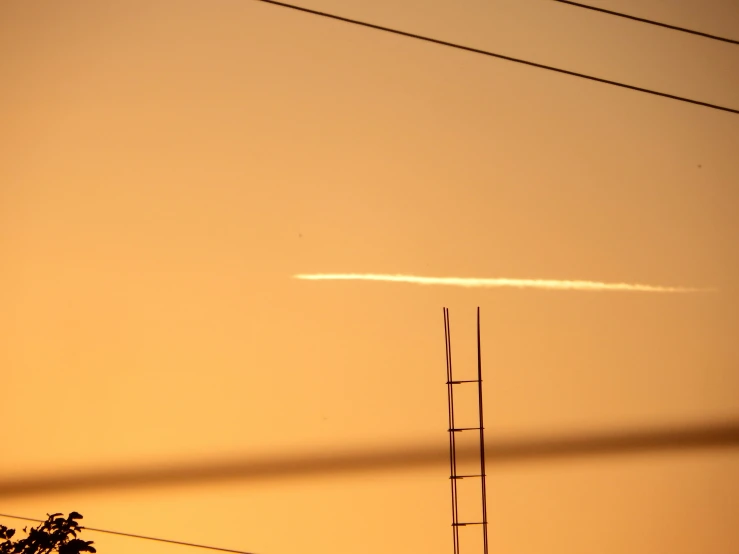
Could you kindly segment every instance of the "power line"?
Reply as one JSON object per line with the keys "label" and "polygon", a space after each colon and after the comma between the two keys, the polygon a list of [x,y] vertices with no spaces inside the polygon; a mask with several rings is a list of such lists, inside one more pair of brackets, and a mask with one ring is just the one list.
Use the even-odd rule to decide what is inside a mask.
{"label": "power line", "polygon": [[[435,442],[331,452],[324,449],[281,456],[268,455],[257,458],[242,458],[215,460],[206,463],[194,461],[143,467],[122,467],[118,469],[89,469],[73,472],[0,479],[0,502],[12,498],[96,490],[115,490],[200,483],[249,482],[264,482],[289,479],[328,478],[340,475],[414,470],[418,468],[438,466],[448,462],[448,450]],[[637,456],[649,453],[675,454],[702,451],[739,450],[739,419],[669,427],[615,430],[561,436],[543,435],[486,441],[486,464],[516,464],[614,456]],[[478,459],[478,449],[459,448],[456,455],[467,462]]]}
{"label": "power line", "polygon": [[254,0],[256,1],[336,20],[419,40],[470,52],[534,67],[606,84],[683,102],[702,106],[717,110],[739,114],[739,110],[714,104],[687,98],[610,80],[551,66],[462,45],[425,36],[407,32],[366,22],[298,6],[274,0]]}
{"label": "power line", "polygon": [[[83,530],[109,534],[147,540],[167,543],[185,546],[195,547],[209,550],[239,554],[254,554],[248,552],[204,545],[180,541],[159,538],[127,533],[100,529],[83,526]],[[46,521],[37,519],[11,515],[5,514],[0,514],[1,517],[34,522],[43,523]]]}
{"label": "power line", "polygon": [[552,0],[554,1],[572,6],[586,9],[607,14],[648,24],[699,36],[732,44],[739,45],[739,41],[711,34],[680,27],[626,14],[568,0]]}

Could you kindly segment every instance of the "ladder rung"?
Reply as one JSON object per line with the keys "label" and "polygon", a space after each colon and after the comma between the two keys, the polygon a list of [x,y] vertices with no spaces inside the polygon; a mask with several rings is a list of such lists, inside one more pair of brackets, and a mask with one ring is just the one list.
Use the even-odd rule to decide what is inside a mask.
{"label": "ladder rung", "polygon": [[454,476],[450,476],[450,479],[455,479],[474,478],[478,478],[483,476],[480,474],[475,474],[473,475],[464,475]]}
{"label": "ladder rung", "polygon": [[480,381],[478,380],[456,380],[452,381],[447,381],[447,384],[453,384],[472,383],[477,383]]}
{"label": "ladder rung", "polygon": [[470,430],[481,430],[481,428],[479,427],[472,427],[470,428],[454,428],[447,430],[450,432],[458,432]]}
{"label": "ladder rung", "polygon": [[477,525],[482,525],[486,523],[487,522],[466,522],[462,523],[452,523],[452,526],[458,526]]}

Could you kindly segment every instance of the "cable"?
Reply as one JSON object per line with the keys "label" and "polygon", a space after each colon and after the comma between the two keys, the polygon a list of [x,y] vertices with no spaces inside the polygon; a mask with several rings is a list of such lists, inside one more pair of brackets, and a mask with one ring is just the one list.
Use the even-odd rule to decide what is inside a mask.
{"label": "cable", "polygon": [[[12,498],[65,493],[81,494],[86,491],[101,491],[170,486],[198,483],[216,483],[233,482],[262,484],[279,480],[315,478],[334,478],[339,475],[376,473],[434,467],[450,462],[448,449],[434,441],[372,448],[329,451],[322,449],[279,456],[267,455],[257,458],[241,458],[173,463],[152,466],[78,470],[73,472],[0,479],[0,504]],[[539,463],[612,456],[637,456],[651,453],[667,455],[692,452],[739,451],[739,419],[676,426],[626,429],[581,434],[543,435],[486,441],[486,465]],[[479,456],[478,448],[458,448],[457,456],[467,464]]]}
{"label": "cable", "polygon": [[424,36],[348,18],[332,14],[273,0],[253,0],[255,1],[295,10],[352,24],[383,31],[440,45],[513,62],[606,84],[684,102],[732,113],[739,114],[739,110],[657,91],[588,75],[500,54]]}
{"label": "cable", "polygon": [[[254,554],[248,552],[217,547],[208,546],[180,541],[151,537],[114,531],[100,529],[83,526],[83,530],[122,536],[160,542],[193,547],[216,551],[233,553],[236,554]],[[46,521],[44,520],[24,517],[5,514],[0,514],[0,517],[43,523]]]}
{"label": "cable", "polygon": [[553,1],[573,6],[591,10],[607,14],[653,25],[674,30],[699,36],[732,44],[739,45],[739,41],[706,33],[676,26],[655,21],[597,7],[568,0],[553,0]]}

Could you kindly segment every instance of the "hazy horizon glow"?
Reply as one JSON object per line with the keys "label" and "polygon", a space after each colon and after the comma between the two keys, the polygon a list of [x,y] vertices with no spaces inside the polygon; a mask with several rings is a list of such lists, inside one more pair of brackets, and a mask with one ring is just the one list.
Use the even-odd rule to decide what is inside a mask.
{"label": "hazy horizon glow", "polygon": [[440,285],[473,288],[518,288],[552,290],[607,291],[648,292],[670,293],[711,292],[716,289],[677,287],[624,283],[610,283],[580,280],[523,279],[509,278],[473,278],[451,277],[434,277],[391,274],[298,274],[293,277],[302,280],[355,280],[406,283],[424,285]]}

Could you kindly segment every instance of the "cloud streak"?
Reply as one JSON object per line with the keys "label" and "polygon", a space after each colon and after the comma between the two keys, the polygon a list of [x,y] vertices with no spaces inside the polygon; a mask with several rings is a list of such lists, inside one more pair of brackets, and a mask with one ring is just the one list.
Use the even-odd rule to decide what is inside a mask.
{"label": "cloud streak", "polygon": [[434,277],[391,274],[298,274],[293,277],[302,280],[327,280],[331,281],[346,280],[355,280],[414,284],[421,285],[452,286],[470,288],[508,288],[554,290],[599,291],[614,291],[668,293],[712,292],[716,289],[679,287],[624,283],[609,283],[593,281],[574,280],[491,278]]}

